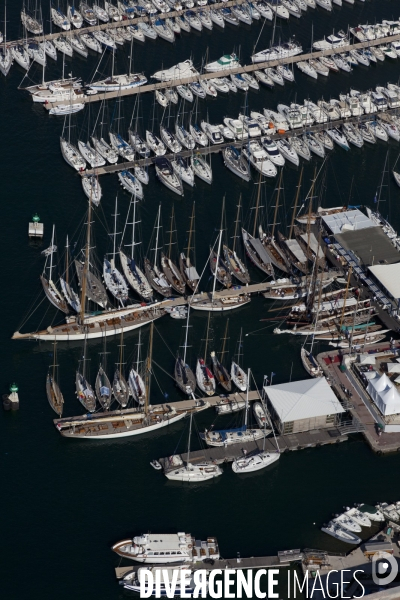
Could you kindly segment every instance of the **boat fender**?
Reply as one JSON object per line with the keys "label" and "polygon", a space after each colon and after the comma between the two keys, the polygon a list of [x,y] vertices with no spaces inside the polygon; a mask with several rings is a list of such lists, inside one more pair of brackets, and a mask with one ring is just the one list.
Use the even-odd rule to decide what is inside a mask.
{"label": "boat fender", "polygon": [[281,135],[285,135],[286,131],[283,129],[279,129],[278,128],[277,133]]}
{"label": "boat fender", "polygon": [[270,128],[268,129],[273,129],[274,127],[274,126],[273,122],[269,122],[268,127]]}
{"label": "boat fender", "polygon": [[192,549],[193,545],[192,547],[192,544],[188,544],[188,548],[189,550]]}
{"label": "boat fender", "polygon": [[145,560],[147,558],[147,554],[144,554],[143,557]]}

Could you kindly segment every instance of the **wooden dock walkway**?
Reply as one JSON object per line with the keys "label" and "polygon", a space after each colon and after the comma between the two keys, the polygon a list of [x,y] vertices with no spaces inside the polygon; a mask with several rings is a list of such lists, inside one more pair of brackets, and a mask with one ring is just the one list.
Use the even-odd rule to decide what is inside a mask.
{"label": "wooden dock walkway", "polygon": [[[281,453],[339,443],[348,440],[348,436],[343,434],[336,428],[330,429],[323,429],[287,435],[280,435],[276,437],[279,449]],[[190,451],[190,462],[194,464],[207,461],[217,464],[221,464],[231,462],[240,457],[244,456],[244,450],[248,456],[263,450],[263,439],[255,441],[246,443],[236,444],[224,447],[209,447],[199,450]],[[277,449],[274,437],[267,437],[265,441],[265,450],[272,453],[277,451]],[[158,459],[163,469],[169,470],[169,457],[163,457]],[[187,459],[187,452],[180,455],[184,463]]]}
{"label": "wooden dock walkway", "polygon": [[[166,82],[159,82],[128,89],[86,96],[84,95],[80,100],[81,103],[89,103],[149,92],[152,92],[158,89],[163,89],[180,85],[185,85],[196,81],[209,79],[217,77],[228,77],[232,74],[248,73],[283,64],[288,65],[293,65],[298,62],[307,60],[311,58],[318,58],[324,56],[329,56],[338,53],[338,48],[312,52],[286,58],[247,65],[216,73],[204,73],[194,76],[180,79],[176,79]],[[365,42],[359,42],[340,48],[340,53],[355,49],[363,49],[400,40],[400,34],[390,36]],[[48,102],[45,106],[49,111],[53,106],[66,105],[70,104],[70,100],[66,100],[53,103]]]}
{"label": "wooden dock walkway", "polygon": [[[276,133],[267,136],[272,139],[288,138],[301,135],[307,132],[315,132],[335,128],[340,126],[345,123],[361,123],[375,120],[379,116],[378,112],[373,114],[366,114],[356,117],[350,117],[324,123],[315,124],[311,126],[305,126],[301,128],[291,129],[283,134]],[[94,175],[98,176],[118,172],[140,166],[146,167],[153,165],[157,157],[156,156],[133,161],[108,165],[95,169],[90,169],[80,172],[80,176],[90,175]],[[212,145],[205,147],[199,147],[194,150],[184,150],[175,154],[166,154],[165,157],[172,160],[179,156],[184,158],[188,158],[194,154],[207,155],[220,152],[225,148],[232,145],[240,150],[247,141],[237,141],[233,140],[216,145]],[[387,109],[384,113],[393,114],[398,114],[400,109]],[[265,134],[250,138],[253,140],[259,140],[267,135]]]}

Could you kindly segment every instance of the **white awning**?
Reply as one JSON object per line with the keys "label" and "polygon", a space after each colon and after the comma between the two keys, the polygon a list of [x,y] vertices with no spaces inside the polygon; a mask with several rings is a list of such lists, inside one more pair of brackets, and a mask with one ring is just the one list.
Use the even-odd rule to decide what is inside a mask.
{"label": "white awning", "polygon": [[378,226],[358,209],[355,209],[324,216],[321,217],[326,227],[332,234],[336,234],[351,230],[358,230]]}
{"label": "white awning", "polygon": [[264,390],[281,422],[283,423],[298,420],[341,413],[345,412],[339,401],[324,377],[317,378],[269,386],[265,386]]}
{"label": "white awning", "polygon": [[387,369],[389,374],[394,373],[400,373],[400,363],[387,363]]}
{"label": "white awning", "polygon": [[395,300],[400,299],[400,262],[388,265],[375,265],[368,268],[375,278],[388,292]]}
{"label": "white awning", "polygon": [[380,377],[378,373],[375,378],[369,380],[367,390],[372,399],[383,415],[388,416],[386,415],[400,414],[400,395],[394,385],[385,373]]}

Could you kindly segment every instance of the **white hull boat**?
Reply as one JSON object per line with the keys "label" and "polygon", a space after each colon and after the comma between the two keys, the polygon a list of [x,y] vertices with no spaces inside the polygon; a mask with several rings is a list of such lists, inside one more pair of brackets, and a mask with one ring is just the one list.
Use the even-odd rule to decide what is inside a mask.
{"label": "white hull boat", "polygon": [[274,453],[265,451],[249,456],[245,456],[235,459],[232,464],[232,468],[233,472],[237,474],[253,472],[258,471],[267,467],[275,462],[281,457],[279,452]]}

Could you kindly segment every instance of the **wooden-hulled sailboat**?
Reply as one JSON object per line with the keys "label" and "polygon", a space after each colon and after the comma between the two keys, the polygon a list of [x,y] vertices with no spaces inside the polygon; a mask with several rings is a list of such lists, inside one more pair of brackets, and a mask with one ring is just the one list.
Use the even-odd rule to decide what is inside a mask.
{"label": "wooden-hulled sailboat", "polygon": [[223,253],[225,260],[225,264],[226,264],[231,275],[235,277],[239,281],[243,284],[247,284],[250,283],[250,276],[247,268],[236,252],[236,241],[238,237],[237,233],[238,229],[239,218],[241,205],[241,196],[240,196],[236,218],[235,225],[235,229],[233,239],[233,245],[231,250],[226,243],[223,246]]}
{"label": "wooden-hulled sailboat", "polygon": [[231,378],[227,370],[222,363],[224,355],[227,351],[225,350],[227,337],[229,322],[228,318],[226,325],[223,341],[221,353],[221,360],[218,359],[215,352],[211,352],[212,366],[216,382],[220,384],[227,392],[231,392],[232,388],[232,383]]}
{"label": "wooden-hulled sailboat", "polygon": [[269,233],[263,232],[262,226],[259,226],[259,233],[261,242],[273,265],[288,274],[291,271],[290,266],[286,257],[276,242],[275,237],[275,231],[278,212],[282,178],[283,171],[281,169],[278,187],[272,228]]}
{"label": "wooden-hulled sailboat", "polygon": [[186,394],[190,396],[193,396],[196,386],[196,379],[192,370],[186,361],[188,334],[190,311],[190,303],[188,306],[188,313],[187,317],[185,339],[183,359],[178,353],[178,355],[175,362],[174,375],[175,380],[179,388]]}
{"label": "wooden-hulled sailboat", "polygon": [[230,273],[228,267],[221,256],[210,247],[210,268],[213,275],[215,275],[220,284],[229,289],[232,285],[232,278]]}
{"label": "wooden-hulled sailboat", "polygon": [[158,266],[157,262],[158,260],[158,250],[160,249],[158,246],[160,225],[161,203],[159,207],[156,224],[156,233],[154,253],[154,261],[152,265],[149,259],[145,258],[144,263],[146,276],[152,288],[163,296],[169,298],[172,294],[172,290],[171,286],[166,279],[163,273]]}
{"label": "wooden-hulled sailboat", "polygon": [[209,312],[208,317],[206,336],[205,343],[204,358],[198,357],[196,365],[196,376],[197,384],[201,391],[208,395],[208,396],[212,396],[215,392],[216,385],[214,375],[208,367],[206,363],[207,358],[208,340],[210,320],[210,314]]}
{"label": "wooden-hulled sailboat", "polygon": [[256,231],[258,218],[261,189],[261,170],[260,173],[258,187],[257,196],[254,214],[254,222],[252,235],[242,227],[242,238],[246,253],[249,258],[254,265],[271,278],[275,278],[274,269],[270,257],[265,250],[262,241],[256,237]]}
{"label": "wooden-hulled sailboat", "polygon": [[[302,167],[296,192],[295,200],[293,209],[291,225],[288,238],[287,238],[278,230],[276,238],[279,247],[282,251],[295,274],[299,272],[304,274],[308,274],[308,257],[304,254],[303,249],[296,238],[293,238],[293,233],[295,216],[300,192],[303,172],[303,167]],[[312,186],[311,199],[312,199],[313,188]],[[314,181],[315,179],[315,173],[314,175]]]}
{"label": "wooden-hulled sailboat", "polygon": [[194,235],[195,231],[194,227],[195,215],[195,203],[193,203],[192,214],[191,213],[189,234],[187,247],[185,248],[186,252],[180,252],[179,262],[180,272],[188,287],[193,293],[195,292],[200,278],[195,267],[194,263],[191,259],[192,243],[193,238],[193,257],[195,252]]}
{"label": "wooden-hulled sailboat", "polygon": [[92,206],[89,198],[88,203],[88,216],[86,240],[83,263],[76,260],[75,264],[81,285],[81,313],[77,316],[68,318],[65,323],[24,334],[18,331],[13,334],[12,339],[37,339],[49,341],[65,341],[94,339],[117,335],[122,332],[131,331],[151,322],[165,314],[158,306],[150,307],[137,305],[116,309],[106,310],[92,314],[85,314],[86,298],[92,298],[100,304],[107,307],[108,301],[106,292],[102,284],[89,270],[89,261],[91,237],[90,232]]}
{"label": "wooden-hulled sailboat", "polygon": [[240,333],[238,344],[238,350],[236,356],[235,355],[236,360],[232,360],[231,367],[231,378],[236,387],[241,391],[244,392],[247,390],[248,382],[246,373],[240,365],[241,359],[243,352],[241,352],[242,348],[242,327]]}
{"label": "wooden-hulled sailboat", "polygon": [[[53,228],[50,248],[46,250],[46,261],[43,273],[40,277],[41,282],[45,293],[50,302],[57,308],[66,314],[70,313],[66,302],[57,288],[52,278],[53,268],[53,254],[56,250],[56,247],[54,245],[54,231],[55,229],[53,224]],[[46,265],[48,256],[50,256],[49,278],[47,278],[45,273],[46,269]]]}
{"label": "wooden-hulled sailboat", "polygon": [[168,282],[175,291],[180,294],[185,294],[185,281],[182,276],[178,268],[173,261],[171,257],[173,240],[172,239],[173,233],[176,231],[173,229],[174,223],[174,206],[172,206],[171,217],[169,245],[168,246],[168,253],[167,257],[162,251],[161,256],[161,264],[164,275]]}
{"label": "wooden-hulled sailboat", "polygon": [[119,361],[118,365],[115,370],[112,386],[113,395],[121,407],[125,408],[127,406],[129,399],[129,388],[123,372],[123,332],[121,332],[120,345],[120,350]]}
{"label": "wooden-hulled sailboat", "polygon": [[[166,404],[158,404],[153,406],[149,405],[152,364],[152,354],[154,325],[151,323],[150,333],[149,350],[145,374],[145,404],[143,408],[120,409],[116,411],[97,412],[89,417],[85,415],[76,417],[53,420],[55,425],[62,436],[77,439],[94,440],[113,439],[143,434],[163,428],[184,418],[187,413],[187,409],[178,410]],[[209,405],[204,404],[195,410],[202,410]]]}
{"label": "wooden-hulled sailboat", "polygon": [[99,367],[98,373],[96,377],[95,386],[95,390],[97,399],[104,410],[109,410],[112,402],[112,391],[111,384],[107,375],[106,370],[106,338],[104,338],[104,342],[103,359]]}
{"label": "wooden-hulled sailboat", "polygon": [[[136,222],[136,206],[138,201],[133,195],[130,204],[132,207],[132,240],[130,245],[131,249],[129,256],[120,249],[119,254],[123,272],[126,279],[133,290],[146,302],[153,302],[153,292],[150,285],[139,266],[137,261],[134,256],[135,254],[134,250],[136,245],[141,244],[135,240],[135,227],[138,222]],[[129,217],[130,207],[129,207],[128,211],[127,222]]]}
{"label": "wooden-hulled sailboat", "polygon": [[52,369],[49,368],[46,379],[46,392],[49,403],[53,410],[61,417],[63,411],[64,399],[59,386],[57,382],[56,371],[58,366],[56,363],[56,347],[57,343],[55,341],[54,345],[53,362]]}
{"label": "wooden-hulled sailboat", "polygon": [[[191,307],[196,310],[203,311],[212,311],[221,312],[233,310],[242,306],[250,301],[250,295],[246,293],[244,288],[243,294],[239,295],[230,296],[226,293],[220,292],[216,298],[216,289],[217,273],[218,269],[214,268],[213,287],[211,296],[204,300],[191,302]],[[218,264],[221,251],[222,230],[220,230],[218,238],[218,248],[214,265]],[[211,252],[210,254],[210,265],[211,263]]]}
{"label": "wooden-hulled sailboat", "polygon": [[146,396],[146,390],[144,382],[140,370],[140,355],[141,337],[141,333],[139,330],[139,337],[138,344],[136,366],[133,362],[131,369],[129,373],[128,382],[130,392],[136,403],[142,406],[145,404]]}
{"label": "wooden-hulled sailboat", "polygon": [[68,237],[67,235],[66,244],[65,269],[64,278],[60,276],[60,283],[62,292],[67,302],[75,312],[79,314],[81,310],[81,306],[79,296],[75,291],[70,283],[69,278],[69,246]]}
{"label": "wooden-hulled sailboat", "polygon": [[84,346],[84,350],[83,357],[81,363],[76,372],[76,378],[75,382],[76,386],[76,392],[78,399],[87,411],[91,413],[96,410],[96,400],[94,392],[92,387],[86,378],[86,352],[87,342],[85,338]]}

